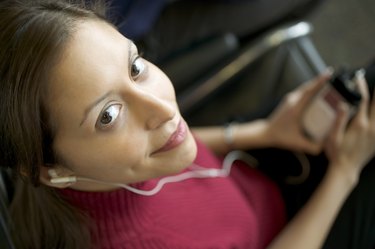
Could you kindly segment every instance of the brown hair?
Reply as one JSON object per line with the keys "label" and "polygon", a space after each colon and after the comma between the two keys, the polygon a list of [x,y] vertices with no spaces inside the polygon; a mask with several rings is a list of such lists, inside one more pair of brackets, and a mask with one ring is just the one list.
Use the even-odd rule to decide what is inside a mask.
{"label": "brown hair", "polygon": [[13,237],[17,248],[89,248],[89,230],[84,221],[85,217],[65,202],[53,189],[39,184],[39,166],[54,163],[54,155],[52,148],[53,135],[47,122],[48,116],[42,102],[42,93],[48,83],[49,73],[58,60],[66,44],[80,21],[87,19],[103,20],[104,12],[98,12],[97,6],[103,7],[103,3],[89,6],[82,1],[76,4],[72,1],[30,0],[3,0],[0,4],[0,147],[0,165],[10,169],[17,178],[14,197],[11,204],[12,228]]}

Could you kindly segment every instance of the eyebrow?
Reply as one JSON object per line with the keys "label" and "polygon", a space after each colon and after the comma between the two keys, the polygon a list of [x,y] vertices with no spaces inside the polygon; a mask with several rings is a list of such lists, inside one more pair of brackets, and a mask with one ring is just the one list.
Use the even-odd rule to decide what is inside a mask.
{"label": "eyebrow", "polygon": [[[80,127],[86,120],[88,115],[92,109],[105,99],[114,92],[112,90],[108,92],[100,97],[87,107],[84,111],[84,115],[82,120],[80,123]],[[132,46],[134,43],[133,41],[129,39],[128,46],[128,65],[130,65],[131,61],[131,54]]]}

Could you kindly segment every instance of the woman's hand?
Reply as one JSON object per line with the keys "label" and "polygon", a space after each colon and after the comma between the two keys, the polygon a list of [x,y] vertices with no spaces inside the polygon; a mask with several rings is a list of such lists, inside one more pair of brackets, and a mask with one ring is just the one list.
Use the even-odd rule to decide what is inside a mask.
{"label": "woman's hand", "polygon": [[332,74],[328,69],[326,72],[301,86],[286,95],[281,103],[270,116],[268,120],[268,135],[271,142],[271,145],[280,148],[298,151],[303,151],[312,154],[318,154],[323,148],[323,144],[311,141],[304,135],[301,123],[303,113],[310,101],[330,78]]}
{"label": "woman's hand", "polygon": [[194,128],[194,134],[198,137],[215,152],[220,154],[224,154],[233,149],[245,150],[255,148],[270,147],[274,147],[296,151],[302,151],[312,154],[316,154],[322,151],[323,147],[323,143],[316,143],[308,139],[304,134],[302,128],[301,119],[307,106],[311,100],[328,80],[331,76],[331,72],[327,70],[327,72],[304,84],[285,96],[283,101],[273,112],[268,119],[264,119],[238,124],[231,125],[230,140],[230,145],[226,138],[226,129],[222,127],[204,127]]}
{"label": "woman's hand", "polygon": [[370,104],[368,89],[363,73],[359,71],[356,75],[356,82],[362,97],[361,102],[356,114],[348,124],[349,116],[348,108],[344,106],[341,109],[333,131],[328,138],[325,146],[325,150],[330,162],[330,169],[344,174],[344,177],[349,177],[349,180],[356,182],[361,171],[366,164],[375,154],[375,103],[374,99]]}

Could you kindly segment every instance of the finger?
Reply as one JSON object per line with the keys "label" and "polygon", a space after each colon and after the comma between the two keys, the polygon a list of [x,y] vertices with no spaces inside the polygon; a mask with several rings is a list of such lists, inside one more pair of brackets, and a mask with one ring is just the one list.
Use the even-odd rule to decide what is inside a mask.
{"label": "finger", "polygon": [[327,68],[325,71],[314,78],[310,80],[304,84],[299,88],[301,91],[306,92],[313,93],[318,91],[321,87],[327,81],[332,77],[333,71],[331,68]]}
{"label": "finger", "polygon": [[308,153],[312,155],[316,155],[320,153],[322,150],[322,144],[320,143],[312,142],[311,140],[305,139],[304,139],[302,143],[302,145],[303,151]]}
{"label": "finger", "polygon": [[299,90],[301,91],[302,96],[300,101],[299,106],[300,109],[304,109],[306,105],[310,102],[311,98],[316,95],[327,82],[331,77],[332,75],[332,71],[331,69],[327,69],[324,73],[318,76],[312,80],[303,85]]}
{"label": "finger", "polygon": [[330,133],[328,137],[328,142],[331,146],[335,146],[341,142],[345,133],[345,130],[349,121],[349,116],[350,118],[349,112],[349,108],[346,103],[341,103],[343,104],[340,104],[338,109],[337,112],[337,117]]}
{"label": "finger", "polygon": [[359,118],[363,118],[367,119],[369,104],[369,94],[367,85],[366,81],[364,77],[364,71],[362,70],[358,70],[355,75],[355,82],[357,85],[357,86],[362,98],[358,109],[358,114]]}

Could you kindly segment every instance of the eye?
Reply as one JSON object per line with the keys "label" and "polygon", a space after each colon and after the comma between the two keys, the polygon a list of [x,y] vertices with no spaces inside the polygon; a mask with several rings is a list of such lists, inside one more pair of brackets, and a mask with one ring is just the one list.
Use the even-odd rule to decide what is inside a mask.
{"label": "eye", "polygon": [[137,56],[133,61],[133,62],[130,68],[130,76],[135,80],[145,71],[146,67],[146,66],[145,62],[143,58],[139,56]]}
{"label": "eye", "polygon": [[98,119],[96,123],[96,127],[100,129],[106,129],[112,126],[118,117],[119,116],[122,105],[118,104],[113,104],[105,109],[101,112]]}

